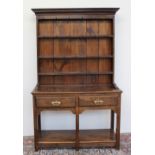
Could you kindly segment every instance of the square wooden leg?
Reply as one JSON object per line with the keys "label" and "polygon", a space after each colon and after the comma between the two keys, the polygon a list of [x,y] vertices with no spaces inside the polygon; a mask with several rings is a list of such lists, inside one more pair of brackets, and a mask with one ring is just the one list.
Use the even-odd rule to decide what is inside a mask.
{"label": "square wooden leg", "polygon": [[118,111],[117,114],[117,120],[116,133],[116,149],[120,149],[120,111]]}
{"label": "square wooden leg", "polygon": [[41,114],[39,114],[38,117],[38,130],[41,131]]}
{"label": "square wooden leg", "polygon": [[114,131],[114,112],[115,111],[111,110],[111,130]]}
{"label": "square wooden leg", "polygon": [[38,113],[35,106],[36,106],[36,105],[35,101],[36,103],[35,98],[34,96],[33,101],[33,113],[34,127],[34,147],[35,151],[38,151],[39,148],[37,144],[38,131],[40,128],[40,124],[41,126],[40,121],[40,115],[38,115]]}
{"label": "square wooden leg", "polygon": [[[76,110],[76,146],[75,147],[77,152],[79,149],[79,110],[77,105]],[[78,103],[78,102],[77,101],[77,103]]]}
{"label": "square wooden leg", "polygon": [[39,150],[39,148],[37,144],[36,143],[35,141],[34,143],[34,150],[37,151]]}

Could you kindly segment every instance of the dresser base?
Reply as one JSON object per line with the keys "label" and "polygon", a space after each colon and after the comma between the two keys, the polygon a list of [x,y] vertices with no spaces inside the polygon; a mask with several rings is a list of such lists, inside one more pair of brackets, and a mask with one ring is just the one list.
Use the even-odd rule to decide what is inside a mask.
{"label": "dresser base", "polygon": [[[79,137],[76,138],[76,131],[74,130],[50,130],[38,132],[38,139],[36,139],[37,149],[41,149],[56,148],[73,148],[77,149],[81,148],[106,147],[114,147],[116,146],[116,142],[115,133],[109,129],[98,129],[96,130],[80,130],[79,133]],[[75,140],[79,138],[79,142],[78,142]]]}
{"label": "dresser base", "polygon": [[[77,150],[81,148],[91,148],[96,147],[94,148],[105,147],[113,147],[119,149],[120,145],[120,105],[121,91],[116,87],[107,88],[101,87],[97,89],[96,87],[85,87],[85,89],[77,89],[80,87],[75,86],[68,87],[70,88],[64,87],[58,88],[59,91],[51,91],[51,87],[45,90],[45,89],[41,90],[36,87],[32,94],[33,94],[33,98],[34,120],[35,146],[35,150],[41,149],[60,148],[74,148]],[[75,121],[75,130],[45,130],[47,131],[41,129],[41,112],[46,110],[51,111],[63,110],[72,111],[76,118]],[[80,121],[79,116],[83,111],[92,110],[104,110],[108,108],[111,112],[110,118],[111,120],[109,129],[82,130],[79,127]],[[87,88],[91,88],[90,91],[85,91],[89,89]],[[115,118],[116,115],[116,120]]]}

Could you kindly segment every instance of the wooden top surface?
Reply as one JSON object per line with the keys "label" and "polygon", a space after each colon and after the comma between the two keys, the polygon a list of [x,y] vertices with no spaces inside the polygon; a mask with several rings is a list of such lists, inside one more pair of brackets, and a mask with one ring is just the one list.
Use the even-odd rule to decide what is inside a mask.
{"label": "wooden top surface", "polygon": [[44,94],[50,93],[48,94],[53,93],[51,94],[56,93],[98,93],[113,92],[117,92],[121,93],[122,91],[115,85],[65,85],[67,86],[59,85],[39,85],[39,86],[37,85],[32,93],[33,94],[39,94],[46,93]]}

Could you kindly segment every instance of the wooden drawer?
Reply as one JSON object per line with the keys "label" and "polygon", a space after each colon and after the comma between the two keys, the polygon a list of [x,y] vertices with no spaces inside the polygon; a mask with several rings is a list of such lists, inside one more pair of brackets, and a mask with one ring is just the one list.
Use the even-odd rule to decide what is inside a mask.
{"label": "wooden drawer", "polygon": [[37,97],[37,106],[40,107],[75,107],[75,97]]}
{"label": "wooden drawer", "polygon": [[90,95],[86,96],[79,96],[79,105],[82,106],[99,106],[112,105],[116,105],[117,103],[117,98],[114,96],[105,96],[101,95],[97,96],[98,95],[93,96],[89,96]]}

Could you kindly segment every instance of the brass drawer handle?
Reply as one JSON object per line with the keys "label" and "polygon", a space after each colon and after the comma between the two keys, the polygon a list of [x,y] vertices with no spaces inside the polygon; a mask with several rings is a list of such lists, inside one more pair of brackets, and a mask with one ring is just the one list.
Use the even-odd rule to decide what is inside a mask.
{"label": "brass drawer handle", "polygon": [[97,99],[95,101],[94,99],[94,104],[97,105],[101,105],[105,102],[103,100]]}
{"label": "brass drawer handle", "polygon": [[58,106],[61,105],[61,101],[59,101],[55,100],[57,101],[53,101],[50,103],[54,106]]}

